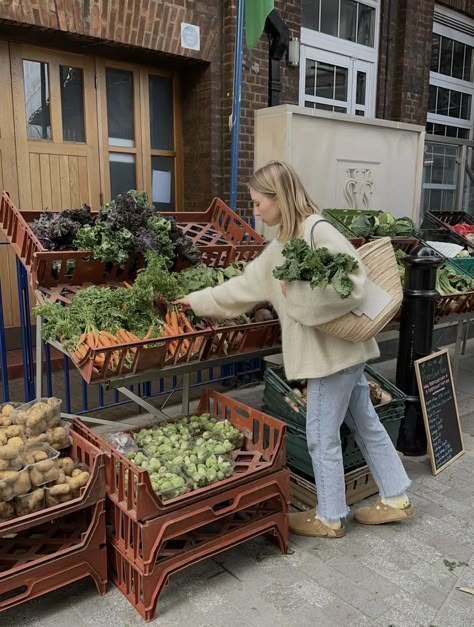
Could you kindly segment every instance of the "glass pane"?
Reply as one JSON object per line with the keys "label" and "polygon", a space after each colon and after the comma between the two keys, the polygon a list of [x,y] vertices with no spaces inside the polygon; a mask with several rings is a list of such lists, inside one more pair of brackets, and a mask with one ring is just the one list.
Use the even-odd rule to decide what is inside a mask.
{"label": "glass pane", "polygon": [[456,138],[457,136],[457,131],[458,131],[457,127],[448,125],[446,127],[446,136],[448,137],[452,137]]}
{"label": "glass pane", "polygon": [[358,22],[357,43],[364,45],[374,47],[375,14],[375,9],[366,5],[360,4],[358,6]]}
{"label": "glass pane", "polygon": [[304,106],[308,108],[316,108],[316,104],[313,102],[309,101],[305,101]]}
{"label": "glass pane", "polygon": [[335,106],[333,109],[334,112],[343,113],[347,113],[347,109],[344,107],[339,107]]}
{"label": "glass pane", "polygon": [[365,105],[366,87],[366,72],[357,72],[356,96],[356,104],[361,105]]}
{"label": "glass pane", "polygon": [[437,102],[436,113],[440,115],[448,115],[449,107],[449,90],[447,89],[438,87],[438,97]]}
{"label": "glass pane", "polygon": [[334,71],[335,67],[332,65],[317,62],[317,81],[316,94],[318,97],[322,97],[332,99],[334,98]]}
{"label": "glass pane", "polygon": [[175,210],[175,182],[174,161],[173,157],[152,156],[152,201],[157,209],[166,211],[171,211]]}
{"label": "glass pane", "polygon": [[334,96],[336,100],[342,100],[347,101],[348,75],[348,69],[341,67],[336,67],[336,75],[335,96]]}
{"label": "glass pane", "polygon": [[450,90],[449,114],[450,117],[455,117],[459,118],[461,113],[461,92]]}
{"label": "glass pane", "polygon": [[50,106],[49,83],[49,71],[48,64],[40,62],[24,60],[23,65],[26,115],[27,127],[27,135],[29,139],[51,139]]}
{"label": "glass pane", "polygon": [[365,112],[361,110],[356,110],[355,113],[355,115],[360,116],[365,116]]}
{"label": "glass pane", "polygon": [[441,41],[440,69],[441,74],[451,75],[452,62],[453,42],[452,40],[442,36]]}
{"label": "glass pane", "polygon": [[445,136],[446,134],[446,126],[444,125],[438,124],[434,124],[434,134],[439,135]]}
{"label": "glass pane", "polygon": [[431,189],[430,192],[430,201],[429,210],[440,210],[442,209],[441,202],[442,190],[436,189]]}
{"label": "glass pane", "polygon": [[338,18],[339,2],[334,0],[321,0],[321,32],[338,37]]}
{"label": "glass pane", "polygon": [[357,3],[353,0],[341,0],[340,30],[339,38],[355,42],[356,40],[357,14]]}
{"label": "glass pane", "polygon": [[149,78],[150,106],[150,137],[152,149],[170,150],[174,150],[174,113],[173,80],[165,77],[151,75]]}
{"label": "glass pane", "polygon": [[136,176],[135,155],[116,153],[109,153],[110,171],[111,198],[115,198],[118,194],[126,192],[131,189],[136,189]]}
{"label": "glass pane", "polygon": [[333,107],[332,106],[320,103],[316,103],[316,109],[328,111],[333,111]]}
{"label": "glass pane", "polygon": [[108,124],[108,133],[109,145],[114,146],[122,146],[133,147],[135,138],[134,133],[133,79],[133,72],[118,69],[106,68],[106,75],[107,116]]}
{"label": "glass pane", "polygon": [[426,130],[427,134],[433,134],[433,123],[428,122],[426,125]]}
{"label": "glass pane", "polygon": [[314,97],[315,93],[315,74],[316,62],[310,59],[306,59],[305,87],[305,93]]}
{"label": "glass pane", "polygon": [[83,74],[82,69],[65,66],[60,66],[60,80],[63,134],[63,141],[85,142],[84,105]]}
{"label": "glass pane", "polygon": [[460,117],[464,119],[469,120],[471,117],[471,110],[472,96],[468,94],[464,93],[462,95],[462,102],[460,114]]}
{"label": "glass pane", "polygon": [[303,0],[302,5],[302,26],[311,29],[315,30],[319,30],[319,14],[320,4],[319,0]]}
{"label": "glass pane", "polygon": [[[469,139],[469,131],[468,129],[464,129],[458,128],[458,138],[465,139]],[[474,205],[473,206],[474,208]]]}
{"label": "glass pane", "polygon": [[473,48],[466,45],[466,51],[464,63],[464,71],[463,80],[469,81],[473,81],[473,65],[472,61],[473,53]]}
{"label": "glass pane", "polygon": [[456,78],[462,79],[464,72],[464,55],[466,46],[458,41],[454,41],[453,54],[453,59],[452,76]]}
{"label": "glass pane", "polygon": [[430,85],[429,90],[429,98],[428,111],[431,113],[435,113],[436,111],[437,88],[433,85]]}
{"label": "glass pane", "polygon": [[431,67],[431,71],[435,72],[439,72],[440,45],[440,35],[433,33],[432,36],[432,46]]}

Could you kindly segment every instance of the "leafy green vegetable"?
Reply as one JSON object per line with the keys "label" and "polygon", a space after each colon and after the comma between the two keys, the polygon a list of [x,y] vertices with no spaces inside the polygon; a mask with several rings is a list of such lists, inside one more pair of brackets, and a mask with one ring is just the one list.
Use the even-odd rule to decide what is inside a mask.
{"label": "leafy green vegetable", "polygon": [[359,214],[361,215],[356,215],[353,219],[349,227],[352,232],[357,237],[369,238],[375,231],[378,225],[375,216],[363,213]]}
{"label": "leafy green vegetable", "polygon": [[277,279],[288,281],[300,280],[309,281],[312,288],[324,288],[331,285],[342,298],[348,298],[352,292],[353,284],[349,275],[359,267],[356,259],[350,255],[343,253],[331,254],[327,248],[311,248],[306,241],[300,238],[295,238],[287,242],[284,247],[282,253],[285,258],[284,264],[273,269],[273,276]]}
{"label": "leafy green vegetable", "polygon": [[91,213],[91,209],[88,205],[84,205],[81,209],[66,209],[61,212],[55,213],[46,211],[41,214],[38,220],[34,221],[31,227],[38,239],[47,250],[55,250],[59,251],[72,249],[74,240],[81,226],[94,224],[95,218]]}
{"label": "leafy green vegetable", "polygon": [[410,217],[405,217],[396,219],[393,228],[393,235],[399,237],[409,237],[414,235],[416,231],[416,227],[413,221]]}
{"label": "leafy green vegetable", "polygon": [[91,250],[93,259],[108,262],[121,264],[127,262],[131,253],[134,249],[134,236],[128,229],[124,228],[117,230],[113,230],[107,226],[105,222],[97,222],[94,226],[86,225],[79,230],[74,241],[75,248],[82,250]]}

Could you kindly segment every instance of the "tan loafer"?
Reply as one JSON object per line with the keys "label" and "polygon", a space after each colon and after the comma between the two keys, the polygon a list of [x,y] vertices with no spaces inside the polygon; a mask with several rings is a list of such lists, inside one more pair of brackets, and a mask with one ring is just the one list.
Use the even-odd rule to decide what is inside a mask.
{"label": "tan loafer", "polygon": [[354,519],[361,524],[370,525],[376,525],[394,522],[404,521],[411,518],[415,515],[415,507],[411,504],[402,509],[392,507],[383,503],[380,498],[373,505],[361,508],[355,512]]}
{"label": "tan loafer", "polygon": [[345,536],[345,528],[341,524],[341,527],[337,529],[333,529],[323,524],[319,519],[315,517],[315,508],[304,512],[292,513],[289,514],[289,531],[293,534],[310,537],[333,538],[339,538]]}

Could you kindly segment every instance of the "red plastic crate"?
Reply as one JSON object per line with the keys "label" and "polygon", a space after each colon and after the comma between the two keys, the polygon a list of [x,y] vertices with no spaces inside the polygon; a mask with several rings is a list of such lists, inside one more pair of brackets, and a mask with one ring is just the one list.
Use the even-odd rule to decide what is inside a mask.
{"label": "red plastic crate", "polygon": [[43,509],[28,515],[14,518],[8,521],[0,522],[0,552],[4,536],[20,533],[32,527],[36,527],[63,516],[69,515],[94,505],[105,498],[105,472],[104,453],[85,438],[71,429],[70,434],[73,443],[67,454],[78,463],[88,465],[90,476],[79,497],[65,503]]}
{"label": "red plastic crate", "polygon": [[244,513],[249,510],[281,511],[288,512],[290,496],[289,470],[285,469],[239,486],[230,488],[219,494],[206,498],[195,504],[142,523],[135,522],[111,500],[107,498],[107,523],[110,540],[128,560],[135,565],[142,574],[151,575],[156,562],[169,554],[169,547],[180,542],[181,538],[214,524],[218,536],[226,526],[226,520],[233,514]]}
{"label": "red plastic crate", "polygon": [[203,358],[206,359],[235,355],[257,350],[281,346],[281,328],[279,320],[269,320],[271,321],[256,322],[240,324],[229,324],[225,326],[213,326],[213,336],[208,342]]}
{"label": "red plastic crate", "polygon": [[217,554],[263,534],[267,534],[280,548],[283,554],[287,553],[288,543],[288,514],[283,511],[276,513],[266,513],[260,510],[254,511],[248,510],[244,518],[237,514],[231,515],[217,536],[214,529],[200,531],[182,538],[182,542],[156,563],[152,573],[148,575],[142,574],[113,544],[109,543],[108,557],[109,567],[109,577],[147,622],[151,621],[155,614],[159,596],[172,574],[190,565]]}
{"label": "red plastic crate", "polygon": [[0,612],[88,576],[92,576],[100,593],[105,595],[107,583],[107,559],[105,543],[105,501],[101,500],[94,506],[20,532],[11,538],[3,538],[0,544]]}
{"label": "red plastic crate", "polygon": [[45,249],[32,230],[30,225],[41,215],[42,211],[21,211],[17,209],[6,192],[3,192],[0,199],[0,226],[21,262],[31,275],[33,287],[38,285],[49,287],[64,283],[79,285],[87,282],[97,284],[129,280],[134,278],[139,268],[143,266],[142,256],[132,255],[126,263],[121,265],[108,263],[90,259],[91,251],[50,251]]}
{"label": "red plastic crate", "polygon": [[[68,352],[69,358],[87,383],[104,383],[113,378],[122,377],[128,374],[134,374],[191,361],[198,361],[202,359],[207,349],[208,343],[215,331],[210,327],[205,329],[173,336],[159,337],[105,347],[99,347],[89,348],[86,354],[79,360],[73,352]],[[76,293],[80,290],[81,286],[58,285],[50,288],[42,287],[34,291],[38,303],[43,303],[47,299],[52,302],[64,303],[67,307]],[[101,367],[95,366],[97,357],[103,358]],[[176,347],[173,355],[169,350],[172,345]],[[108,286],[113,288],[116,283]]]}
{"label": "red plastic crate", "polygon": [[228,488],[239,485],[284,468],[286,461],[286,425],[282,422],[242,403],[217,392],[207,389],[202,392],[198,413],[208,412],[217,417],[229,419],[235,427],[239,428],[244,434],[244,444],[242,449],[233,453],[235,467],[233,476],[217,483],[165,501],[153,491],[148,472],[140,468],[116,450],[98,434],[86,427],[79,419],[75,419],[72,428],[107,453],[105,458],[107,495],[136,522],[143,522],[161,515],[201,501],[205,497],[221,493]]}

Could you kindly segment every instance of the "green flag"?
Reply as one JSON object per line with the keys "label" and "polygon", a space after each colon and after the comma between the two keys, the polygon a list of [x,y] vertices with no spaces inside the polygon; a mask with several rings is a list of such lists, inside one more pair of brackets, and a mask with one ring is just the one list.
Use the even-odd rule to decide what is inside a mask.
{"label": "green flag", "polygon": [[266,18],[274,8],[274,0],[245,0],[245,18],[246,40],[247,49],[252,50],[259,40],[264,30]]}

